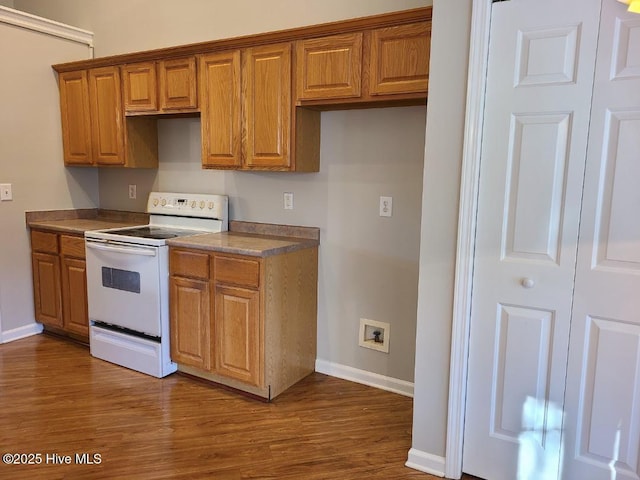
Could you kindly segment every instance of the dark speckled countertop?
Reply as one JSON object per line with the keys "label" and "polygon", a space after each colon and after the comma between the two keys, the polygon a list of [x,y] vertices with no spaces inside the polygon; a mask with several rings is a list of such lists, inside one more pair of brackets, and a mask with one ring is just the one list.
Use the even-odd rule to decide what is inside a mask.
{"label": "dark speckled countertop", "polygon": [[[167,240],[168,246],[197,249],[252,256],[265,257],[318,246],[320,238],[320,232],[318,228],[236,221],[229,221],[229,232],[199,234]],[[62,233],[83,234],[85,231],[148,224],[148,215],[143,213],[114,211],[95,209],[86,209],[82,210],[63,210],[26,212],[25,219],[28,227]]]}

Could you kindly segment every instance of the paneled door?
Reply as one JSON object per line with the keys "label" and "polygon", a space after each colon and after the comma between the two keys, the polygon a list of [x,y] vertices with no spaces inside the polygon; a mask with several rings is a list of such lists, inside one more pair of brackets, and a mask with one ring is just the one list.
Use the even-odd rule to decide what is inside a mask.
{"label": "paneled door", "polygon": [[628,13],[625,6],[615,1],[603,0],[588,150],[580,231],[565,406],[565,455],[563,479],[598,480],[638,480],[640,476],[640,147],[640,15]]}
{"label": "paneled door", "polygon": [[476,234],[463,459],[463,471],[490,480],[557,480],[561,461],[561,430],[580,211],[599,20],[600,0],[516,0],[493,3],[492,10]]}

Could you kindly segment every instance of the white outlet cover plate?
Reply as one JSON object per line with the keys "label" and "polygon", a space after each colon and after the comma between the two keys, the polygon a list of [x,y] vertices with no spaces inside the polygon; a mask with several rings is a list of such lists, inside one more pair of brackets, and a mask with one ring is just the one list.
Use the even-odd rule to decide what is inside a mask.
{"label": "white outlet cover plate", "polygon": [[[364,318],[360,318],[359,341],[359,346],[383,352],[389,354],[390,324],[385,322],[381,322]],[[368,332],[377,329],[382,331],[382,342],[375,342],[373,338],[369,338]]]}
{"label": "white outlet cover plate", "polygon": [[393,198],[389,196],[380,196],[379,213],[380,217],[391,217],[393,212]]}
{"label": "white outlet cover plate", "polygon": [[291,192],[284,192],[283,198],[284,204],[284,209],[287,210],[291,210],[295,207],[293,207],[293,202],[294,194]]}
{"label": "white outlet cover plate", "polygon": [[12,199],[12,184],[0,184],[0,201],[11,201]]}

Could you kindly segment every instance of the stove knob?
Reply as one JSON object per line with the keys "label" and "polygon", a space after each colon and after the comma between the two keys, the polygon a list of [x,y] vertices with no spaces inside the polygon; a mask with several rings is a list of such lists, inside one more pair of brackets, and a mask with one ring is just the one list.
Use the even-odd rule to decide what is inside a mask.
{"label": "stove knob", "polygon": [[153,206],[157,206],[159,203],[159,201],[156,197],[153,201]]}
{"label": "stove knob", "polygon": [[214,205],[214,202],[210,201],[208,204],[208,207],[210,210],[213,209]]}
{"label": "stove knob", "polygon": [[200,201],[200,204],[199,205],[201,209],[204,209],[205,205],[205,201]]}
{"label": "stove knob", "polygon": [[191,203],[191,208],[196,208],[196,202],[194,199]]}
{"label": "stove knob", "polygon": [[166,206],[167,202],[167,200],[163,198],[161,202],[161,204],[163,207]]}

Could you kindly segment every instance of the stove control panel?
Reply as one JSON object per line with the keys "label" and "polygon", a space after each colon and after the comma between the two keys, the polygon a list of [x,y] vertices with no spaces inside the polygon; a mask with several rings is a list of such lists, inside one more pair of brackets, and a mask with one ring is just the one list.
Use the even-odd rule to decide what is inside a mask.
{"label": "stove control panel", "polygon": [[147,213],[154,214],[160,214],[178,216],[210,218],[223,220],[228,217],[228,197],[224,195],[202,194],[170,193],[168,192],[150,192],[147,204]]}

